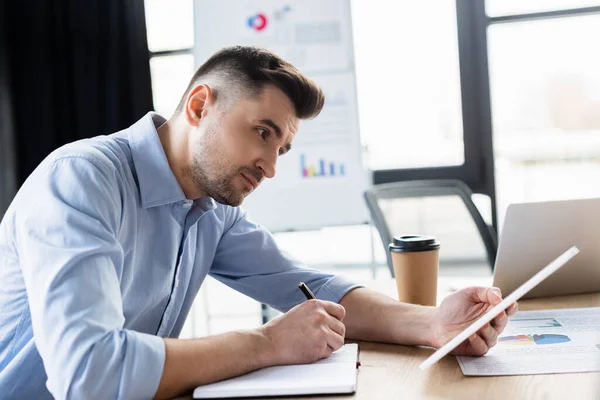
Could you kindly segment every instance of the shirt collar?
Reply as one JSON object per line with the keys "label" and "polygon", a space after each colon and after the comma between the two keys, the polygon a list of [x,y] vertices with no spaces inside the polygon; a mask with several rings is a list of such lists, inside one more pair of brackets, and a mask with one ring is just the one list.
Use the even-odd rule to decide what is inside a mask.
{"label": "shirt collar", "polygon": [[133,161],[137,175],[142,205],[144,209],[182,201],[187,199],[170,167],[164,150],[158,136],[157,128],[166,122],[165,118],[154,112],[150,112],[129,128],[128,133],[128,139]]}

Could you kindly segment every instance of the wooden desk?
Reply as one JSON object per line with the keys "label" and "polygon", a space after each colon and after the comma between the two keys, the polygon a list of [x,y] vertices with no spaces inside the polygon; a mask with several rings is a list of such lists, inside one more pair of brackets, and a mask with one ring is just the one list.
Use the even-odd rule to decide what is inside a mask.
{"label": "wooden desk", "polygon": [[[418,365],[433,353],[433,349],[365,342],[359,342],[361,365],[358,374],[357,394],[350,396],[306,397],[310,399],[390,399],[478,399],[484,400],[551,399],[563,400],[568,399],[600,399],[600,373],[558,374],[487,377],[467,377],[463,375],[454,356],[447,356],[425,372],[419,370]],[[600,293],[595,294],[524,300],[518,303],[521,310],[600,306]],[[394,289],[393,281],[380,283],[376,281],[374,285],[367,285],[391,295],[390,291]],[[443,289],[448,282],[440,282]]]}

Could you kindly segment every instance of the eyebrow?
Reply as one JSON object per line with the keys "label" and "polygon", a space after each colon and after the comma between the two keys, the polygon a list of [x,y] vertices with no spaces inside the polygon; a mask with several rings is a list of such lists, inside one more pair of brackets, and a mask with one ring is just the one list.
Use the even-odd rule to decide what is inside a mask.
{"label": "eyebrow", "polygon": [[[269,119],[262,119],[258,121],[266,125],[267,125],[274,130],[277,137],[277,138],[281,139],[282,135],[282,131],[281,129],[273,120]],[[292,146],[288,143],[285,147],[286,149],[286,153],[290,151]]]}

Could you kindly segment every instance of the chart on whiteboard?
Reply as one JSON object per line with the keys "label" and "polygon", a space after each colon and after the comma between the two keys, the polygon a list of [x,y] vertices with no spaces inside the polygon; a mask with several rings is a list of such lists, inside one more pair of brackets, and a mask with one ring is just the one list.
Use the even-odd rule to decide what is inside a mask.
{"label": "chart on whiteboard", "polygon": [[357,224],[368,221],[368,215],[362,195],[370,183],[369,174],[363,165],[359,127],[349,0],[318,0],[292,1],[270,0],[231,0],[226,2],[215,0],[195,0],[195,24],[204,28],[196,29],[195,50],[196,65],[200,64],[216,51],[224,47],[236,44],[264,46],[292,63],[317,83],[323,90],[326,100],[321,114],[313,120],[301,121],[292,150],[278,161],[276,178],[266,181],[244,201],[243,207],[247,208],[250,218],[274,231],[312,229],[325,226]]}
{"label": "chart on whiteboard", "polygon": [[[347,10],[349,2],[345,0],[330,0],[326,1],[316,0],[300,1],[257,0],[253,1],[228,1],[225,12],[232,13],[231,17],[235,24],[235,32],[237,44],[251,44],[268,48],[293,64],[307,74],[316,72],[345,70],[351,66],[352,60],[351,33]],[[201,3],[222,3],[214,1]]]}

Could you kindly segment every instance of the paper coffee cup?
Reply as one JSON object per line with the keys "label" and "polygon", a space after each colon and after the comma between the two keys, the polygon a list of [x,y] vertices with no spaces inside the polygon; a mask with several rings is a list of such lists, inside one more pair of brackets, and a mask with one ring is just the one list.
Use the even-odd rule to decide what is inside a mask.
{"label": "paper coffee cup", "polygon": [[435,237],[418,235],[406,235],[404,236],[395,236],[389,245],[397,288],[399,301],[415,304],[435,306],[437,298],[437,287],[439,264],[439,252],[440,244],[436,241]]}

